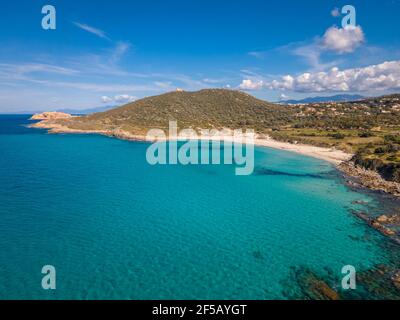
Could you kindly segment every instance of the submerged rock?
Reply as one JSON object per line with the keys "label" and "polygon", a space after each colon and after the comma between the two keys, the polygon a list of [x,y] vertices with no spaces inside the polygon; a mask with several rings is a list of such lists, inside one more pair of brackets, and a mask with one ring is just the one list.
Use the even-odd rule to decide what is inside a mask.
{"label": "submerged rock", "polygon": [[301,269],[296,271],[296,279],[301,289],[304,296],[305,297],[312,300],[340,300],[341,298],[338,292],[329,286],[322,278],[318,277],[315,273],[310,270],[306,269]]}
{"label": "submerged rock", "polygon": [[376,220],[371,222],[371,226],[385,235],[389,236],[393,236],[396,235],[396,232],[383,225],[377,221]]}
{"label": "submerged rock", "polygon": [[[356,200],[351,203],[353,204],[365,205],[370,204],[366,201],[360,200]],[[350,181],[347,183],[351,183]]]}
{"label": "submerged rock", "polygon": [[400,289],[400,270],[398,271],[393,275],[391,279],[392,279],[393,283],[394,284],[396,288]]}
{"label": "submerged rock", "polygon": [[341,288],[341,278],[327,272],[326,274],[318,274],[313,270],[306,267],[293,268],[292,272],[289,278],[291,284],[294,280],[297,284],[297,289],[286,290],[285,295],[288,299],[326,300],[400,300],[400,269],[398,269],[398,261],[396,260],[393,264],[380,264],[366,270],[357,271],[357,288],[354,290],[345,290]]}
{"label": "submerged rock", "polygon": [[[389,223],[390,224],[391,219],[384,215],[379,217],[376,219],[374,219],[370,217],[365,213],[361,212],[353,211],[353,214],[363,220],[369,225],[384,235],[391,237],[397,235],[397,233],[393,230],[384,225],[385,224]],[[400,240],[397,236],[394,239],[397,243],[399,239]]]}
{"label": "submerged rock", "polygon": [[359,273],[357,277],[357,283],[365,290],[366,294],[365,298],[369,299],[390,300],[396,300],[400,299],[400,270],[394,268],[388,265],[379,265],[375,268]]}

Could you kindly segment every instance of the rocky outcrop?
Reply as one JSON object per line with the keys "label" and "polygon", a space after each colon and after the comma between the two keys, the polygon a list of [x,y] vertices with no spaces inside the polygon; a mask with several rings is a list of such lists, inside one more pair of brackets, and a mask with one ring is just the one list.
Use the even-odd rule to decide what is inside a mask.
{"label": "rocky outcrop", "polygon": [[391,279],[396,288],[400,289],[400,270],[398,271],[393,275]]}
{"label": "rocky outcrop", "polygon": [[360,167],[356,165],[353,162],[350,161],[341,163],[338,167],[341,171],[347,175],[347,183],[352,186],[356,187],[360,187],[362,186],[374,190],[382,191],[396,196],[400,196],[400,183],[385,180],[378,172],[370,170]]}
{"label": "rocky outcrop", "polygon": [[398,215],[393,215],[389,216],[385,215],[380,215],[376,220],[380,223],[387,224],[400,225],[400,216]]}
{"label": "rocky outcrop", "polygon": [[385,163],[379,159],[373,159],[365,158],[360,154],[356,154],[353,159],[355,165],[366,169],[378,172],[380,176],[386,180],[395,182],[400,183],[400,165],[395,163]]}
{"label": "rocky outcrop", "polygon": [[396,231],[391,227],[389,226],[397,226],[396,224],[399,220],[398,216],[387,217],[386,215],[383,215],[377,218],[373,218],[363,212],[353,211],[353,214],[359,218],[363,220],[370,226],[378,231],[382,234],[392,239],[395,243],[400,244],[400,237],[398,236]]}
{"label": "rocky outcrop", "polygon": [[371,222],[371,226],[382,233],[383,234],[387,236],[392,236],[396,235],[396,232],[392,230],[385,226],[381,223],[376,220],[375,220]]}
{"label": "rocky outcrop", "polygon": [[44,112],[42,113],[33,115],[30,119],[31,120],[48,120],[67,119],[72,118],[72,115],[66,113],[58,112]]}

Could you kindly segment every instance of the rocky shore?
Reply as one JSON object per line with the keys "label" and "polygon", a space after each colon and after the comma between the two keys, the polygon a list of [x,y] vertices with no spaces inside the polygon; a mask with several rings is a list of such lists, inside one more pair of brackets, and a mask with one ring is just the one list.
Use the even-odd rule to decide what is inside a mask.
{"label": "rocky shore", "polygon": [[355,187],[364,187],[369,189],[383,192],[399,197],[400,195],[400,183],[388,181],[381,177],[377,172],[365,169],[355,165],[352,161],[345,161],[337,166],[339,170],[345,174],[346,182],[349,185]]}
{"label": "rocky shore", "polygon": [[[348,161],[340,164],[337,168],[344,174],[344,178],[347,185],[352,188],[364,188],[375,191],[392,199],[400,204],[400,184],[395,182],[388,181],[381,177],[379,173],[356,166],[353,162]],[[368,225],[393,241],[398,245],[400,245],[400,210],[391,212],[390,214],[384,214],[377,217],[365,212],[352,210],[352,213],[357,217],[367,223]]]}

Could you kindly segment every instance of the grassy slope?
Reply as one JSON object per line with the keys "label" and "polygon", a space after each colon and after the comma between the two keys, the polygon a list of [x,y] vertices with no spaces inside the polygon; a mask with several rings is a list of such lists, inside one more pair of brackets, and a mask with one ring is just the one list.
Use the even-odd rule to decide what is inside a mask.
{"label": "grassy slope", "polygon": [[169,120],[177,120],[179,128],[221,128],[225,127],[234,128],[252,128],[259,131],[277,125],[283,125],[289,122],[291,117],[286,107],[269,103],[255,98],[245,93],[237,91],[214,89],[195,92],[173,92],[157,96],[142,99],[110,111],[91,115],[69,122],[69,126],[76,128],[120,128],[131,132],[146,133],[149,128],[167,128]]}

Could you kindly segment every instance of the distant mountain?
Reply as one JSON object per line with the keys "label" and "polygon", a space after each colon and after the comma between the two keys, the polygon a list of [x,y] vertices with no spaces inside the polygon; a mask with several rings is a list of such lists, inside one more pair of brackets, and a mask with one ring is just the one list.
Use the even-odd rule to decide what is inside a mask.
{"label": "distant mountain", "polygon": [[[117,107],[119,106],[101,106],[103,107],[98,107],[86,109],[79,110],[77,109],[62,109],[50,110],[54,112],[59,112],[71,114],[76,115],[85,115],[93,113],[104,112],[112,109]],[[39,114],[47,111],[49,110],[37,110],[33,111],[28,110],[24,111],[18,111],[0,112],[0,114],[28,114],[26,115],[35,114]]]}
{"label": "distant mountain", "polygon": [[71,114],[88,114],[100,112],[104,112],[110,110],[114,108],[116,108],[116,106],[101,106],[103,107],[98,107],[80,110],[74,109],[60,109],[55,111],[60,112]]}
{"label": "distant mountain", "polygon": [[289,100],[281,101],[278,103],[285,104],[301,104],[314,103],[335,102],[346,102],[360,100],[366,98],[360,95],[355,95],[343,94],[341,95],[337,95],[325,97],[311,97],[300,100]]}

